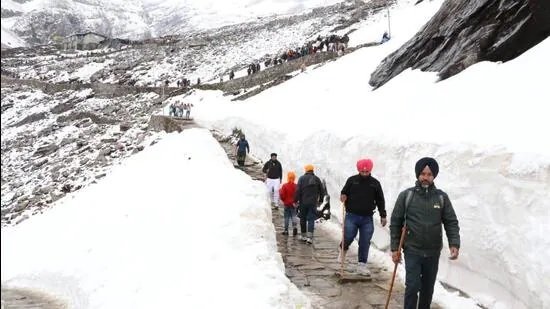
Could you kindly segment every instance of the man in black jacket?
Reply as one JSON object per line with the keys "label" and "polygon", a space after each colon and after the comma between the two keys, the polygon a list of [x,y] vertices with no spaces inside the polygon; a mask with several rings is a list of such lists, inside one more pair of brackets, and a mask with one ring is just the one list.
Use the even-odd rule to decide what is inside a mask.
{"label": "man in black jacket", "polygon": [[301,232],[301,239],[311,244],[313,237],[317,206],[323,202],[324,192],[322,181],[314,173],[314,165],[309,164],[304,167],[306,173],[299,178],[295,195],[295,201],[299,208],[299,212]]}
{"label": "man in black jacket", "polygon": [[277,153],[271,153],[271,159],[264,164],[262,171],[266,174],[266,178],[265,182],[268,189],[269,195],[270,193],[272,207],[277,210],[279,203],[279,189],[281,184],[282,178],[282,167],[281,163],[277,159]]}
{"label": "man in black jacket", "polygon": [[370,275],[367,265],[368,255],[370,247],[370,242],[374,232],[373,214],[377,207],[381,218],[381,225],[385,226],[387,222],[386,218],[385,201],[383,191],[378,180],[371,176],[373,165],[372,159],[362,159],[357,162],[357,169],[359,174],[349,177],[341,192],[341,202],[344,203],[346,211],[345,219],[344,240],[344,251],[341,250],[342,244],[340,244],[339,255],[339,261],[345,260],[345,254],[359,231],[359,243],[357,272],[364,275]]}
{"label": "man in black jacket", "polygon": [[460,240],[458,219],[448,196],[445,192],[435,187],[434,180],[438,173],[439,169],[438,163],[432,158],[426,157],[421,159],[416,163],[415,170],[417,179],[415,187],[410,188],[400,193],[392,213],[390,226],[392,258],[395,263],[399,263],[401,259],[399,248],[400,235],[404,226],[406,232],[404,244],[404,249],[406,276],[406,287],[404,299],[404,309],[430,309],[434,287],[438,270],[439,259],[442,246],[442,223],[445,229],[449,245],[451,261],[457,259],[459,254]]}

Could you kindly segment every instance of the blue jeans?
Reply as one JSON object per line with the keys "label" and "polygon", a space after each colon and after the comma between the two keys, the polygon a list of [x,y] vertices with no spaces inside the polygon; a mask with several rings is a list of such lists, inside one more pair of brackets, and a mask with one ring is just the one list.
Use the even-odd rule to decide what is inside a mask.
{"label": "blue jeans", "polygon": [[300,205],[300,219],[301,233],[304,234],[306,233],[306,226],[307,228],[307,232],[309,232],[313,234],[314,230],[314,226],[316,217],[316,205]]}
{"label": "blue jeans", "polygon": [[289,225],[289,221],[292,221],[292,226],[293,228],[297,228],[296,215],[296,209],[293,207],[286,207],[285,205],[284,210],[284,230],[287,231],[288,231]]}
{"label": "blue jeans", "polygon": [[406,286],[404,300],[404,309],[429,309],[432,301],[433,292],[438,270],[439,255],[426,257],[406,252],[404,255],[405,259],[406,279]]}
{"label": "blue jeans", "polygon": [[347,250],[355,238],[359,231],[359,239],[358,262],[367,263],[370,246],[370,242],[374,232],[373,216],[362,216],[351,213],[346,213],[345,221],[344,244],[344,250]]}

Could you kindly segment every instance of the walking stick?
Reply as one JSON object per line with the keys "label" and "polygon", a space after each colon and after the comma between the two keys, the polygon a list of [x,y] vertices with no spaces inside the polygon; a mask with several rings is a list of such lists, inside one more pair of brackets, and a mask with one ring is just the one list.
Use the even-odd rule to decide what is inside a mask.
{"label": "walking stick", "polygon": [[340,277],[343,278],[344,274],[344,260],[345,262],[344,253],[344,244],[345,238],[344,240],[345,234],[345,203],[342,203],[341,208],[342,206],[342,215],[343,213],[342,220],[342,232],[341,249],[341,258],[342,256],[341,262]]}
{"label": "walking stick", "polygon": [[[397,268],[399,263],[397,262],[396,261],[394,268],[392,277],[388,294],[387,300],[385,305],[385,309],[388,309],[389,304],[392,291],[396,274]],[[404,240],[406,233],[406,226],[403,226],[401,230],[401,234],[399,243],[398,252],[397,250],[399,257],[401,254],[401,250],[403,246]]]}

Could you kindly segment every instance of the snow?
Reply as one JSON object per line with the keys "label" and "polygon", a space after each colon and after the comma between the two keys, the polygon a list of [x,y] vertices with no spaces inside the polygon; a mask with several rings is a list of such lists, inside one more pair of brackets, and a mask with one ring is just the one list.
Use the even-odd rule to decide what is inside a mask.
{"label": "snow", "polygon": [[2,44],[7,46],[11,48],[19,47],[23,47],[26,46],[26,43],[10,30],[4,28],[4,21],[2,21],[1,34],[2,40]]}
{"label": "snow", "polygon": [[233,24],[251,21],[259,17],[279,15],[292,15],[305,13],[316,7],[326,6],[341,2],[341,0],[268,0],[261,1],[253,0],[222,1],[216,0],[195,0],[182,2],[175,0],[168,1],[150,0],[144,0],[144,7],[153,8],[152,16],[156,11],[160,14],[168,9],[172,9],[176,7],[186,13],[190,25],[196,29],[211,29]]}
{"label": "snow", "polygon": [[[303,14],[314,8],[342,2],[341,0],[265,0],[261,1],[251,0],[226,1],[212,0],[194,0],[190,1],[164,0],[148,0],[136,1],[122,0],[110,1],[100,0],[91,2],[82,1],[32,0],[20,4],[10,0],[2,1],[2,8],[24,13],[14,18],[18,23],[5,29],[24,31],[32,18],[29,14],[43,12],[75,15],[83,21],[81,28],[95,31],[109,36],[134,39],[152,36],[161,36],[175,34],[186,34],[190,32],[216,28],[228,25],[252,21],[262,17],[272,17],[278,15]],[[2,43],[7,44],[6,38],[2,35]],[[1,18],[3,23],[6,18]]]}
{"label": "snow", "polygon": [[[197,92],[183,100],[194,104],[195,119],[203,125],[229,132],[236,127],[244,131],[255,155],[265,159],[272,152],[277,152],[285,168],[300,171],[305,163],[313,163],[318,169],[318,174],[326,178],[332,195],[337,196],[345,179],[354,172],[354,162],[365,155],[374,158],[376,175],[382,183],[390,211],[399,191],[414,184],[413,168],[416,160],[427,155],[437,157],[442,170],[435,182],[450,195],[460,219],[463,244],[459,261],[450,263],[444,251],[441,258],[439,279],[462,290],[490,308],[542,308],[550,306],[550,295],[545,287],[550,285],[550,268],[546,262],[550,257],[549,227],[546,223],[550,218],[548,195],[550,191],[550,145],[545,141],[550,125],[546,119],[549,112],[544,77],[549,68],[547,55],[550,51],[550,40],[545,40],[518,58],[507,63],[479,63],[450,79],[437,83],[435,74],[408,70],[377,91],[368,90],[368,76],[386,55],[403,44],[437,9],[442,2],[433,1],[413,8],[404,6],[391,12],[394,19],[393,40],[381,46],[362,49],[320,68],[308,71],[277,87],[269,89],[243,102],[235,103],[219,92]],[[388,231],[379,226],[374,244],[383,251],[388,247]],[[466,308],[451,302],[449,308]],[[386,24],[385,13],[377,22]],[[367,31],[357,31],[357,35],[368,35]],[[439,302],[445,302],[446,297],[438,296]]]}
{"label": "snow", "polygon": [[[493,309],[550,308],[550,267],[546,261],[550,258],[550,203],[550,147],[546,135],[550,130],[547,86],[543,83],[549,68],[550,39],[545,40],[516,59],[505,63],[477,63],[453,78],[438,82],[435,74],[407,70],[376,91],[367,86],[370,74],[383,59],[409,39],[441,6],[442,1],[423,2],[416,6],[407,0],[391,10],[393,39],[380,46],[361,49],[316,69],[309,68],[288,81],[241,102],[214,91],[196,91],[191,96],[171,98],[194,104],[193,117],[201,125],[229,133],[234,127],[243,130],[256,157],[268,159],[270,152],[277,152],[285,170],[301,171],[305,164],[314,163],[318,175],[326,179],[330,195],[337,197],[347,177],[355,173],[355,160],[368,156],[374,160],[374,175],[383,185],[389,214],[399,192],[414,184],[414,163],[422,156],[434,156],[441,166],[436,185],[448,193],[460,220],[462,244],[459,260],[449,262],[446,248],[441,254],[439,280],[468,293],[470,298],[464,298],[437,285],[434,300],[445,308],[477,308],[475,301]],[[227,304],[221,302],[229,292],[241,307],[307,306],[307,300],[284,276],[284,267],[276,249],[267,198],[262,185],[235,171],[222,152],[205,130],[192,129],[177,135],[168,135],[156,145],[129,159],[96,185],[86,188],[71,199],[67,198],[44,214],[2,230],[2,284],[46,290],[83,308],[146,307],[157,301],[152,307],[203,307],[206,298],[210,307]],[[378,41],[387,27],[387,12],[382,12],[350,34],[351,44]],[[393,266],[388,253],[389,231],[377,224],[369,262]],[[340,205],[333,203],[333,221],[321,226],[339,235]],[[214,281],[204,282],[205,271],[225,274]],[[235,5],[269,6],[267,2],[247,2],[243,0]],[[205,216],[216,228],[204,233]],[[215,195],[205,183],[211,182],[216,177]],[[209,297],[212,290],[228,293],[215,298]],[[403,281],[404,270],[401,264],[398,277]],[[174,244],[185,244],[187,249],[173,248]],[[189,247],[201,253],[198,260]],[[204,2],[203,10],[208,11],[210,2]]]}
{"label": "snow", "polygon": [[162,141],[127,160],[97,185],[89,186],[80,193],[68,198],[47,213],[2,232],[2,287],[24,286],[44,290],[67,302],[71,308],[126,308],[221,307],[237,305],[243,308],[291,308],[309,305],[308,299],[286,278],[281,257],[277,250],[270,209],[263,184],[252,180],[243,173],[235,169],[215,139],[205,129],[191,129],[179,134],[168,134]]}

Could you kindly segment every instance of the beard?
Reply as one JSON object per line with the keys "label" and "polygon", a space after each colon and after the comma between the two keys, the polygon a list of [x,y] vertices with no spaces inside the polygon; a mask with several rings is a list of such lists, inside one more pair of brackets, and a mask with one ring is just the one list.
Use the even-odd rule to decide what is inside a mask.
{"label": "beard", "polygon": [[428,188],[431,184],[428,180],[422,180],[421,182],[421,186],[424,188]]}

